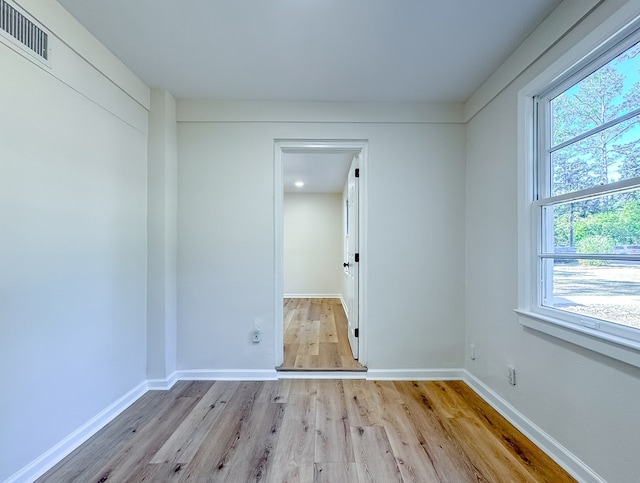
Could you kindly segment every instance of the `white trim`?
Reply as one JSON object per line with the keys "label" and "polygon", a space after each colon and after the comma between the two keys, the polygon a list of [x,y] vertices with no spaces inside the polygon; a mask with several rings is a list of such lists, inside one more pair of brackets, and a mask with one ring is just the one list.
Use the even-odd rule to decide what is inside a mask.
{"label": "white trim", "polygon": [[368,180],[369,169],[368,160],[368,148],[369,144],[368,141],[363,144],[359,159],[359,169],[360,174],[358,184],[359,208],[358,225],[358,248],[359,252],[358,275],[358,323],[359,333],[358,344],[359,348],[358,355],[358,360],[362,366],[368,366],[368,334],[367,327],[368,315],[367,290],[368,284],[367,279],[368,269],[368,257],[369,253],[368,246]]}
{"label": "white trim", "polygon": [[532,238],[537,229],[531,206],[535,191],[533,174],[535,163],[534,154],[535,150],[534,121],[534,110],[533,97],[530,90],[524,90],[518,93],[517,134],[518,157],[517,170],[518,192],[517,206],[518,212],[517,222],[518,250],[518,307],[529,307],[535,303],[532,296],[535,285],[535,280],[531,260],[536,254]]}
{"label": "white trim", "polygon": [[141,383],[39,457],[7,479],[4,483],[16,483],[22,481],[32,481],[40,477],[120,414],[149,390],[169,390],[178,380],[219,380],[236,381],[296,379],[392,380],[463,380],[482,398],[534,443],[567,471],[579,480],[590,483],[606,483],[602,478],[577,457],[522,414],[514,407],[476,377],[464,369],[449,368],[451,369],[383,369],[360,372],[320,371],[316,372],[261,370],[185,370],[175,372],[166,379],[149,380]]}
{"label": "white trim", "polygon": [[168,390],[172,388],[174,384],[178,381],[178,377],[177,372],[174,372],[165,379],[151,379],[147,380],[147,386],[149,390]]}
{"label": "white trim", "polygon": [[359,361],[362,365],[367,366],[367,334],[366,330],[367,314],[367,287],[366,278],[368,253],[367,245],[368,195],[368,140],[298,140],[274,139],[274,146],[274,302],[275,306],[274,315],[274,352],[275,356],[274,367],[282,365],[284,358],[284,347],[283,306],[282,301],[284,290],[283,257],[283,236],[284,231],[283,208],[284,203],[283,188],[283,166],[282,155],[285,150],[307,150],[311,152],[339,150],[359,150],[360,157],[359,200],[359,248],[360,254],[358,294],[359,298]]}
{"label": "white trim", "polygon": [[110,51],[61,5],[57,2],[43,2],[39,0],[17,0],[24,11],[34,18],[64,44],[93,68],[148,111],[150,107],[150,88],[127,66]]}
{"label": "white trim", "polygon": [[[544,313],[549,310],[541,306],[542,291],[538,289],[538,273],[537,269],[538,251],[536,240],[541,241],[539,218],[536,214],[542,205],[564,201],[576,197],[576,193],[551,197],[538,201],[534,201],[536,177],[540,175],[536,170],[535,150],[548,148],[535,145],[534,98],[567,73],[577,71],[594,60],[592,56],[602,55],[622,32],[626,36],[640,21],[640,8],[636,2],[628,2],[624,6],[612,13],[580,41],[527,83],[518,93],[518,305],[516,311],[519,315],[518,320],[524,326],[635,366],[640,368],[640,356],[637,343],[631,339],[626,341],[610,332],[616,329],[596,331],[572,322],[578,318],[570,314],[561,319]],[[628,189],[635,180],[624,180],[607,186],[606,191],[614,192]],[[590,197],[603,188],[595,187],[577,192],[577,197]],[[600,258],[599,256],[587,255],[583,258]]]}
{"label": "white trim", "polygon": [[316,298],[318,299],[323,298],[340,299],[342,298],[341,294],[285,294],[284,293],[283,298],[301,298],[299,299],[308,298]]}
{"label": "white trim", "polygon": [[277,376],[278,379],[314,379],[318,380],[323,379],[332,379],[367,380],[367,372],[363,371],[284,371],[278,371]]}
{"label": "white trim", "polygon": [[463,381],[467,384],[483,399],[535,444],[575,478],[582,482],[593,483],[606,483],[606,481],[576,456],[525,416],[513,406],[479,379],[465,370]]}
{"label": "white trim", "polygon": [[[342,296],[340,298],[341,302],[345,315],[347,323],[349,323],[350,316],[349,312],[349,308],[348,305]],[[348,326],[347,329],[348,331]]]}
{"label": "white trim", "polygon": [[461,368],[444,368],[442,369],[369,369],[367,373],[367,380],[396,380],[400,381],[409,380],[432,381],[441,380],[463,380],[465,370]]}
{"label": "white trim", "polygon": [[147,392],[148,388],[147,381],[144,381],[117,400],[66,437],[54,446],[20,470],[8,478],[4,483],[10,483],[22,481],[33,481],[44,474],[64,458],[95,434]]}
{"label": "white trim", "polygon": [[588,349],[634,366],[640,368],[640,343],[631,339],[621,337],[605,332],[551,317],[535,312],[516,309],[520,324],[527,328],[541,332],[554,337]]}
{"label": "white trim", "polygon": [[385,369],[361,371],[281,371],[277,372],[277,379],[349,379],[372,380],[413,381],[432,381],[463,380],[465,372],[462,368],[448,368],[446,369]]}
{"label": "white trim", "polygon": [[345,301],[342,294],[339,294],[339,298],[343,309],[345,313],[345,315],[348,321],[349,314],[348,316],[347,302]]}
{"label": "white trim", "polygon": [[281,366],[284,361],[284,310],[283,303],[284,281],[284,193],[282,148],[278,142],[274,142],[274,147],[274,291],[275,301],[274,322],[275,326],[274,333],[274,341],[275,367]]}
{"label": "white trim", "polygon": [[515,80],[519,76],[537,62],[540,57],[551,49],[570,32],[583,21],[586,15],[602,1],[599,0],[564,0],[522,43],[491,75],[471,96],[465,103],[465,123],[470,120]]}
{"label": "white trim", "polygon": [[214,380],[237,381],[250,381],[273,380],[278,379],[276,369],[265,370],[255,369],[203,369],[196,369],[194,370],[183,370],[177,371],[177,376],[178,380]]}
{"label": "white trim", "polygon": [[269,122],[304,123],[312,122],[323,123],[412,123],[421,124],[464,123],[464,104],[452,102],[437,103],[421,102],[357,102],[291,101],[240,101],[224,100],[182,99],[177,102],[177,122]]}
{"label": "white trim", "polygon": [[[611,182],[604,185],[598,185],[591,187],[558,195],[541,197],[540,199],[533,202],[534,208],[540,208],[548,206],[552,206],[572,202],[588,200],[607,195],[613,195],[630,191],[637,189],[640,182],[639,176],[615,182]],[[582,254],[577,254],[576,257],[582,256]]]}

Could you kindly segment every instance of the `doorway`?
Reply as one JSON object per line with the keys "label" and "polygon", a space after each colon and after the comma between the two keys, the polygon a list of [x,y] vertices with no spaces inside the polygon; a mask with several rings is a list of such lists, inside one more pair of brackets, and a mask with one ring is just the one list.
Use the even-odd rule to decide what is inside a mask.
{"label": "doorway", "polygon": [[347,319],[341,300],[337,298],[324,298],[316,297],[312,298],[288,297],[285,293],[284,302],[284,360],[278,371],[353,371],[357,372],[367,370],[352,356],[352,347],[349,340]]}
{"label": "doorway", "polygon": [[[355,140],[326,141],[322,140],[276,140],[274,149],[275,185],[275,341],[276,367],[280,370],[325,371],[346,370],[366,370],[366,277],[366,192],[367,141]],[[285,292],[285,221],[285,185],[287,190],[287,210],[291,204],[292,179],[290,165],[296,165],[299,159],[312,160],[305,172],[309,178],[314,178],[313,172],[321,179],[331,172],[336,159],[347,156],[348,162],[340,180],[342,188],[339,197],[343,209],[340,241],[342,253],[339,262],[332,261],[331,266],[338,264],[341,277],[339,294],[313,293],[306,287],[293,294]],[[302,343],[293,348],[302,351],[296,363],[292,362],[292,345],[287,345],[287,360],[285,360],[285,344],[292,343]],[[287,272],[287,287],[290,293],[291,266],[289,262]],[[324,348],[331,348],[332,353],[319,353],[320,345]],[[298,180],[315,184],[319,179]],[[313,353],[305,354],[304,350],[311,346]],[[304,332],[290,332],[295,327]],[[317,338],[321,329],[324,338]],[[318,192],[322,192],[322,188],[314,188]],[[353,288],[348,294],[348,286]],[[316,342],[309,342],[315,337]]]}

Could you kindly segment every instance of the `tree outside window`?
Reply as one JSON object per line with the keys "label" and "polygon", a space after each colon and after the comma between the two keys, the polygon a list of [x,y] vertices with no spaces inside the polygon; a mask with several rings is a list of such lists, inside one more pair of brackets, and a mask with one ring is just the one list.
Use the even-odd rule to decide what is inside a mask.
{"label": "tree outside window", "polygon": [[539,217],[538,283],[539,306],[563,312],[581,324],[600,329],[616,328],[610,324],[640,329],[640,43],[628,44],[612,54],[605,54],[592,64],[537,99],[539,144],[537,201],[533,202]]}

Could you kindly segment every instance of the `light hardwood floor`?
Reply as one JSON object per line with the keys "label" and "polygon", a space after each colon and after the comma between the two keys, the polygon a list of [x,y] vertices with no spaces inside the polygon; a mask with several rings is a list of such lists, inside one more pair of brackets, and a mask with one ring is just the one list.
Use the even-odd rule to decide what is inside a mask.
{"label": "light hardwood floor", "polygon": [[274,483],[291,482],[564,482],[575,481],[462,382],[394,382],[390,381],[281,379],[276,381],[234,382],[179,382],[169,391],[150,391],[87,442],[41,478],[41,482],[265,482]]}
{"label": "light hardwood floor", "polygon": [[278,370],[299,370],[362,371],[367,370],[358,361],[354,360],[348,340],[347,323],[345,312],[339,299],[321,298],[317,299],[301,298],[303,299],[285,298],[284,303],[284,361]]}

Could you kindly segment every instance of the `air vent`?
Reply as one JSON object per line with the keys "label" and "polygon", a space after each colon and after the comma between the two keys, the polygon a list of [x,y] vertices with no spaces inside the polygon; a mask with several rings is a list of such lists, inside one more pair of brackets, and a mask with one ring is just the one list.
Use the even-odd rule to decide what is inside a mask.
{"label": "air vent", "polygon": [[0,30],[7,34],[16,42],[27,49],[41,59],[48,60],[48,34],[45,32],[29,19],[5,0],[0,0]]}

